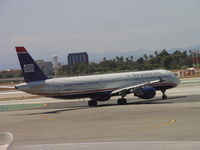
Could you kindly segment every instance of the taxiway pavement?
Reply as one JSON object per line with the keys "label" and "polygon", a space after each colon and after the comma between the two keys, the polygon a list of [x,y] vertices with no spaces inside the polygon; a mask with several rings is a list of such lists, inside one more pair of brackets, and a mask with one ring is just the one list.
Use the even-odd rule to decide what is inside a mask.
{"label": "taxiway pavement", "polygon": [[87,105],[87,100],[75,100],[69,101],[46,98],[40,98],[24,100],[0,101],[0,106],[4,107],[8,105],[14,105],[13,106],[42,103],[37,107],[18,107],[12,111],[7,110],[0,112],[0,132],[11,132],[14,136],[14,144],[16,145],[16,149],[27,149],[34,150],[43,149],[47,150],[62,149],[88,149],[86,150],[95,149],[113,149],[117,150],[122,148],[127,149],[153,149],[158,148],[165,149],[163,147],[171,149],[196,149],[200,147],[200,116],[200,79],[187,79],[178,87],[167,91],[168,99],[166,100],[161,100],[161,95],[160,91],[155,98],[149,101],[142,100],[134,97],[131,95],[128,96],[128,104],[122,106],[116,105],[116,98],[106,102],[100,103],[98,107],[90,108]]}

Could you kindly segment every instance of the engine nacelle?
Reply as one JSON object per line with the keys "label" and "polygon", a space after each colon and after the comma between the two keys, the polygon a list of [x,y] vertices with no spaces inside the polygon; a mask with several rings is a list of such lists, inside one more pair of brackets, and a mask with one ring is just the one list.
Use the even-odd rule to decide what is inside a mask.
{"label": "engine nacelle", "polygon": [[134,93],[134,96],[136,96],[142,99],[150,99],[154,97],[155,97],[156,93],[156,92],[155,88],[151,87],[146,87],[142,88],[138,90]]}

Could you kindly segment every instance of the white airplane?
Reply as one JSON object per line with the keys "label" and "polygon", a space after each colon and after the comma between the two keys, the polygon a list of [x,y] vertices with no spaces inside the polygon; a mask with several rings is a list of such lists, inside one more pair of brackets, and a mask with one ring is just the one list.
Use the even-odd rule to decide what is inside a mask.
{"label": "white airplane", "polygon": [[138,97],[142,99],[150,99],[155,97],[157,89],[163,93],[162,98],[167,100],[166,90],[177,86],[181,81],[176,77],[174,73],[166,70],[142,71],[135,72],[117,73],[97,75],[81,76],[60,78],[56,78],[50,79],[46,76],[44,74],[32,58],[24,47],[16,47],[17,55],[18,55],[24,78],[25,83],[20,84],[15,86],[15,89],[26,92],[32,94],[50,97],[63,98],[69,99],[78,98],[88,98],[92,99],[88,101],[88,106],[97,106],[97,101],[105,101],[109,100],[113,96],[121,96],[117,103],[121,105],[127,103],[125,97],[129,94],[133,93],[133,95]]}

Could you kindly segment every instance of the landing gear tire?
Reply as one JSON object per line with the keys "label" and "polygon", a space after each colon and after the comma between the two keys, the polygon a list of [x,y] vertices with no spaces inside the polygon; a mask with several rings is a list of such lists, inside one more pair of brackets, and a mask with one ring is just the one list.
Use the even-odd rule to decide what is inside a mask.
{"label": "landing gear tire", "polygon": [[163,99],[167,99],[167,95],[163,95],[162,98]]}
{"label": "landing gear tire", "polygon": [[161,90],[162,94],[163,94],[162,97],[163,101],[165,99],[167,99],[167,95],[165,95],[166,90]]}
{"label": "landing gear tire", "polygon": [[122,98],[123,99],[118,99],[117,104],[119,105],[123,105],[127,103],[127,100]]}
{"label": "landing gear tire", "polygon": [[97,101],[95,100],[89,100],[88,102],[88,106],[92,107],[96,107],[97,105]]}

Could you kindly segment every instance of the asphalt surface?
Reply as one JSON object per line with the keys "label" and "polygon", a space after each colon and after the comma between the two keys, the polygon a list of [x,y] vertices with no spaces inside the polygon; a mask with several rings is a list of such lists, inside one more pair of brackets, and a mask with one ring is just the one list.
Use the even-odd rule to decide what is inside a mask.
{"label": "asphalt surface", "polygon": [[[129,149],[182,149],[200,149],[200,116],[200,86],[199,79],[191,79],[184,82],[178,87],[168,91],[168,99],[164,100],[160,99],[161,94],[159,92],[155,98],[149,101],[142,100],[134,97],[132,95],[128,96],[128,104],[126,105],[120,106],[116,104],[117,99],[115,98],[109,101],[100,103],[98,107],[91,108],[87,106],[87,100],[77,100],[69,101],[45,98],[31,99],[32,100],[13,101],[9,102],[5,101],[0,102],[0,110],[11,105],[17,106],[18,108],[10,110],[5,110],[0,113],[0,132],[13,132],[15,149],[27,149],[34,150],[43,149],[48,150],[67,149],[71,150],[78,149],[98,149],[113,149],[117,150],[122,148]],[[37,103],[41,101],[40,105],[27,105],[30,107],[21,107],[33,102]]]}

